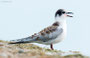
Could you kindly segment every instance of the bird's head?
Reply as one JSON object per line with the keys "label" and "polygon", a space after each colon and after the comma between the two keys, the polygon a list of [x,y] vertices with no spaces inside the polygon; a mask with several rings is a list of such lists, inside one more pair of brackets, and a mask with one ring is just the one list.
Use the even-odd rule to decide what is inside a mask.
{"label": "bird's head", "polygon": [[55,18],[64,18],[69,17],[73,17],[72,14],[74,13],[63,10],[65,9],[60,9],[58,10],[57,10],[55,14]]}

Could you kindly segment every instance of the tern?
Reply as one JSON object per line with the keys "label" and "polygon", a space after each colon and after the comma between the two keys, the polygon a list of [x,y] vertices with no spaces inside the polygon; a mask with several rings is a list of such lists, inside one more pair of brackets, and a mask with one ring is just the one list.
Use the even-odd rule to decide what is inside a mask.
{"label": "tern", "polygon": [[55,19],[54,23],[50,26],[49,26],[46,28],[45,28],[39,32],[25,38],[18,39],[14,40],[13,40],[8,44],[15,44],[28,43],[37,43],[41,44],[50,45],[50,47],[53,51],[54,50],[53,45],[54,44],[61,42],[64,38],[66,38],[67,29],[66,18],[69,17],[74,17],[70,14],[74,14],[72,12],[68,12],[63,9],[58,9],[55,14]]}

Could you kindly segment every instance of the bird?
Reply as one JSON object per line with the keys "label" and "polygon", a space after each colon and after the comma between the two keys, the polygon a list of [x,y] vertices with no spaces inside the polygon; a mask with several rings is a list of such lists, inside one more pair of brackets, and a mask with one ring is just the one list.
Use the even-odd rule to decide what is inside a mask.
{"label": "bird", "polygon": [[52,23],[53,24],[45,28],[39,32],[27,37],[19,39],[13,40],[11,40],[9,44],[15,44],[28,43],[37,43],[41,44],[50,45],[51,50],[54,50],[53,45],[54,44],[61,42],[64,38],[66,38],[67,29],[66,18],[69,17],[74,17],[72,16],[73,12],[70,12],[63,9],[58,9],[55,14],[55,21]]}

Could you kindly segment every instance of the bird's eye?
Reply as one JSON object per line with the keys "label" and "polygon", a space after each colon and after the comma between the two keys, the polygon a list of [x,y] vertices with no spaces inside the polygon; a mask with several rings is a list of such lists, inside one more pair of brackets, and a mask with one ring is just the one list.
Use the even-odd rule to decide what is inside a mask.
{"label": "bird's eye", "polygon": [[61,12],[64,14],[66,12]]}

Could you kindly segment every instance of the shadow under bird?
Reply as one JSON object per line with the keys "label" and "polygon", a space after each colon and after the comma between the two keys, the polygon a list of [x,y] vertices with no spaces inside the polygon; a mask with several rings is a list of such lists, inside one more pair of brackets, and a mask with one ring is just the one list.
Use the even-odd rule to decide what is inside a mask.
{"label": "shadow under bird", "polygon": [[53,44],[55,44],[61,42],[66,36],[67,29],[66,18],[69,17],[74,17],[72,15],[73,13],[72,12],[68,12],[63,9],[60,9],[56,11],[55,16],[55,21],[52,25],[47,27],[48,28],[45,28],[39,32],[34,34],[35,35],[32,35],[28,37],[15,40],[13,40],[8,44],[15,44],[28,43],[38,43],[48,45],[50,45],[50,47],[53,51],[54,47],[53,49]]}

